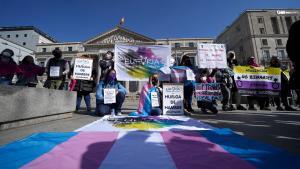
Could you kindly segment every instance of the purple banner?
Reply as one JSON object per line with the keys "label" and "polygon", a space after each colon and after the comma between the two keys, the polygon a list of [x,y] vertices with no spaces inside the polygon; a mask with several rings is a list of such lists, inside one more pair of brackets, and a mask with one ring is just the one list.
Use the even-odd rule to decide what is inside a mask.
{"label": "purple banner", "polygon": [[265,90],[280,91],[281,89],[281,84],[277,82],[272,82],[256,81],[245,81],[237,80],[236,83],[238,89],[242,89],[257,90]]}

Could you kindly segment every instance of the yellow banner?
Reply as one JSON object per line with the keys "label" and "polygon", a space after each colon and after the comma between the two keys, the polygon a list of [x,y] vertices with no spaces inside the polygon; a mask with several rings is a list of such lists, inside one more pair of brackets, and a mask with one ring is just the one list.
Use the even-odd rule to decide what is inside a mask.
{"label": "yellow banner", "polygon": [[275,68],[267,67],[269,68],[262,67],[258,67],[242,66],[235,66],[234,68],[234,72],[240,74],[255,74],[259,75],[261,74],[276,75],[280,75],[281,71],[281,69],[279,68]]}

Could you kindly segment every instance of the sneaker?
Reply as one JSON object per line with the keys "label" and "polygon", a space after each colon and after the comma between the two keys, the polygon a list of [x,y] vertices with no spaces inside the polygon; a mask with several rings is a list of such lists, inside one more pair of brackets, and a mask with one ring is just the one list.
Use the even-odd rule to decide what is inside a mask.
{"label": "sneaker", "polygon": [[230,110],[236,110],[234,106],[232,105],[229,106]]}
{"label": "sneaker", "polygon": [[225,106],[221,108],[223,109],[221,110],[226,111],[231,111],[231,109],[229,107]]}
{"label": "sneaker", "polygon": [[279,111],[284,111],[284,109],[280,106],[275,109]]}
{"label": "sneaker", "polygon": [[238,105],[237,108],[237,110],[248,110],[246,108],[241,105]]}

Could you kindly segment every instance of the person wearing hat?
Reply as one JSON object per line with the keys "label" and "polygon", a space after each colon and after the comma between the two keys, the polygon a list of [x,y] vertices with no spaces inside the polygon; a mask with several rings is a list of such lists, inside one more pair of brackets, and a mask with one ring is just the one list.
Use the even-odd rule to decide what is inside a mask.
{"label": "person wearing hat", "polygon": [[15,53],[11,50],[9,49],[5,49],[1,52],[0,57],[0,85],[10,85],[12,82],[13,77],[16,73],[20,73],[21,71],[18,67],[17,65],[12,58],[12,57],[14,54]]}
{"label": "person wearing hat", "polygon": [[49,86],[47,86],[51,89],[60,89],[60,87],[63,83],[67,74],[69,73],[70,69],[69,63],[64,59],[62,59],[62,52],[59,48],[55,48],[52,52],[52,53],[54,57],[49,60],[46,67],[47,79],[49,82]]}

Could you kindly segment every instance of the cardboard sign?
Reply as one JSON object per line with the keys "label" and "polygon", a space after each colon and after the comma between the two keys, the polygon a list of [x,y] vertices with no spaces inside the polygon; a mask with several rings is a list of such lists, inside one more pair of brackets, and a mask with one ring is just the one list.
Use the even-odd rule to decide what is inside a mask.
{"label": "cardboard sign", "polygon": [[116,103],[116,89],[112,88],[107,88],[105,89],[104,90],[104,104],[111,104]]}
{"label": "cardboard sign", "polygon": [[200,68],[227,68],[227,62],[226,53],[226,49],[224,44],[210,44],[198,43],[197,50],[197,60],[196,58],[197,63]]}
{"label": "cardboard sign", "polygon": [[60,67],[58,66],[50,66],[50,77],[59,77],[60,75]]}
{"label": "cardboard sign", "polygon": [[160,103],[159,105],[158,93],[156,92],[151,92],[151,104],[153,108],[158,107],[159,107]]}
{"label": "cardboard sign", "polygon": [[183,89],[183,84],[178,84],[164,83],[163,86],[163,114],[168,115],[183,115],[184,113],[184,108],[183,104],[184,96]]}
{"label": "cardboard sign", "polygon": [[198,83],[200,84],[196,84],[195,89],[195,94],[197,101],[207,101],[220,100],[222,99],[222,95],[220,85],[219,83]]}
{"label": "cardboard sign", "polygon": [[90,80],[91,78],[93,65],[93,61],[92,59],[82,58],[76,58],[75,61],[74,66],[73,77],[74,79],[85,80]]}

